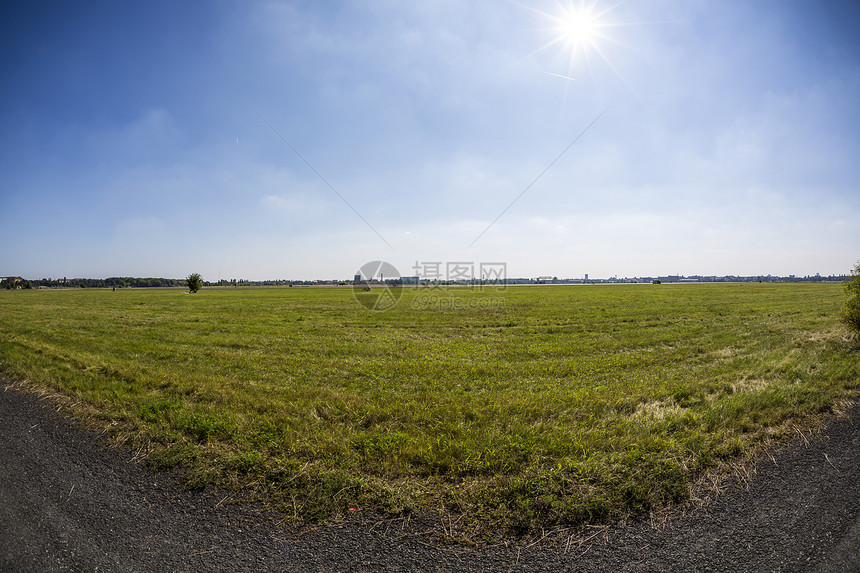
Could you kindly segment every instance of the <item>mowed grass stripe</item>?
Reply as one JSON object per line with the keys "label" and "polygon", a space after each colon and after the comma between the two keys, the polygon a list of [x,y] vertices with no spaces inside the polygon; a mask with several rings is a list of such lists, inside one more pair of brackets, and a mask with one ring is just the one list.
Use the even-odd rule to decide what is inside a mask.
{"label": "mowed grass stripe", "polygon": [[178,290],[0,292],[0,366],[7,376],[53,389],[89,406],[91,419],[108,426],[116,440],[145,451],[155,467],[184,466],[189,486],[263,484],[269,497],[298,519],[323,519],[341,514],[350,507],[394,513],[425,507],[463,512],[477,524],[524,529],[617,518],[688,500],[691,484],[708,471],[828,411],[858,387],[857,352],[837,318],[845,297],[840,284],[733,284],[510,287],[503,291],[454,288],[432,292],[435,297],[503,300],[504,304],[437,307],[411,303],[425,301],[426,291],[406,289],[399,305],[387,313],[366,311],[347,288],[207,289],[191,296]]}

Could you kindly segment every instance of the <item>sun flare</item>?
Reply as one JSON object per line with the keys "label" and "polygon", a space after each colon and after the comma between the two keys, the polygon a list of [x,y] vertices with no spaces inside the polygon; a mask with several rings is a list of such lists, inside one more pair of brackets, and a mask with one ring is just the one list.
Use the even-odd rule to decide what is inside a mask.
{"label": "sun flare", "polygon": [[558,35],[558,39],[563,42],[574,51],[583,50],[589,47],[594,48],[601,35],[600,29],[602,24],[598,15],[594,14],[592,10],[584,6],[578,7],[573,6],[563,11],[561,15],[556,17],[558,24],[555,28]]}
{"label": "sun flare", "polygon": [[[553,48],[557,51],[552,66],[556,70],[546,70],[547,74],[574,81],[574,72],[592,71],[592,64],[598,60],[603,62],[618,73],[610,61],[606,50],[610,45],[620,43],[610,33],[611,29],[626,25],[620,23],[613,17],[615,9],[624,3],[624,0],[613,3],[608,3],[601,0],[554,0],[554,11],[533,10],[547,20],[545,30],[550,38],[536,53]],[[566,64],[562,69],[562,61]]]}

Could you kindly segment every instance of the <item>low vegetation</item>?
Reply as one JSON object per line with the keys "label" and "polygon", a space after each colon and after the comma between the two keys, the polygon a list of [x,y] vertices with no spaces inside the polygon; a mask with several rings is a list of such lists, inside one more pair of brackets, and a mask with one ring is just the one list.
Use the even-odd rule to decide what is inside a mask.
{"label": "low vegetation", "polygon": [[258,487],[293,520],[321,520],[356,511],[396,514],[427,509],[460,516],[461,527],[523,531],[616,519],[687,501],[695,481],[726,463],[741,459],[761,443],[792,433],[797,425],[810,423],[856,392],[860,373],[856,347],[838,316],[845,297],[839,284],[725,284],[522,287],[476,292],[461,287],[427,292],[407,288],[394,310],[373,313],[354,301],[351,288],[208,289],[191,298],[176,290],[123,290],[13,291],[0,293],[0,367],[9,378],[52,389],[71,398],[90,420],[107,428],[116,441],[136,449],[156,468],[182,467],[189,486]]}
{"label": "low vegetation", "polygon": [[199,291],[202,286],[203,282],[200,274],[196,273],[191,273],[186,279],[186,285],[190,293],[195,293]]}
{"label": "low vegetation", "polygon": [[860,262],[858,262],[853,270],[851,279],[845,283],[845,288],[848,298],[843,309],[842,319],[856,335],[860,335]]}

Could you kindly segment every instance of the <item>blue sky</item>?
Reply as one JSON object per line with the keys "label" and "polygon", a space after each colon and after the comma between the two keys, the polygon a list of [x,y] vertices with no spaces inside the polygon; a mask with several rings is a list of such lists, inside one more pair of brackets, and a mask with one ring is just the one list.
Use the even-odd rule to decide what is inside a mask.
{"label": "blue sky", "polygon": [[[0,121],[4,127],[0,143],[0,274],[29,277],[183,276],[198,271],[206,278],[344,278],[369,260],[388,260],[407,276],[416,262],[507,262],[508,276],[610,277],[674,274],[842,274],[860,258],[860,4],[853,2],[645,0],[575,1],[377,1],[356,2],[5,2],[0,9]],[[591,14],[591,25],[569,31],[565,14]]]}

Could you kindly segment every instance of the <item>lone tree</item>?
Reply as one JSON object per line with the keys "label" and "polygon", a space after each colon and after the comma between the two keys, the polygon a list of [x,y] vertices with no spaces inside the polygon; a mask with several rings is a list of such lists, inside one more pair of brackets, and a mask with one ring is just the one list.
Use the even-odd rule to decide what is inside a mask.
{"label": "lone tree", "polygon": [[202,279],[199,273],[191,273],[186,279],[186,283],[190,293],[196,293],[202,286]]}
{"label": "lone tree", "polygon": [[849,297],[844,306],[842,319],[854,332],[860,334],[860,262],[859,260],[852,272],[852,277],[849,281],[845,283],[845,288]]}

